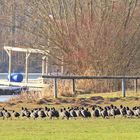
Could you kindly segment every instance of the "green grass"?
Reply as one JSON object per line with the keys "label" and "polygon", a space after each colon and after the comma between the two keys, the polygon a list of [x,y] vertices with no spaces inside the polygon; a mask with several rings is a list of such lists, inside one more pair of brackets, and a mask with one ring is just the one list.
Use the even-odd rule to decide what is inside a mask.
{"label": "green grass", "polygon": [[[111,140],[140,140],[140,119],[129,119],[123,118],[117,117],[119,118],[101,119],[103,118],[95,119],[91,118],[93,119],[84,120],[80,119],[76,120],[36,120],[35,121],[31,119],[30,120],[26,119],[10,120],[0,120],[0,140],[55,140]],[[96,104],[99,100],[95,101],[90,99],[91,97],[100,96],[104,98],[102,102],[98,104],[102,106],[109,104],[114,104],[118,106],[121,104],[130,106],[140,105],[140,92],[136,93],[132,92],[127,92],[127,96],[126,98],[122,98],[121,96],[121,92],[117,92],[113,93],[97,93],[77,95],[76,100],[78,100],[81,98],[87,99],[91,104]],[[59,108],[63,106],[67,107],[73,105],[70,103],[65,103],[58,101],[61,103],[59,104],[55,104],[55,100],[50,103],[46,104],[38,104],[35,102],[27,102],[17,103],[16,101],[11,104],[5,103],[1,103],[1,107],[5,106],[6,104],[6,109],[13,110],[13,109],[18,111],[20,110],[22,106],[26,107],[30,109],[36,107],[42,107],[46,106],[50,107],[53,106],[57,108]],[[64,98],[64,99],[68,100],[73,98]],[[116,99],[117,96],[119,98],[116,100],[110,100],[112,99]]]}
{"label": "green grass", "polygon": [[[104,98],[114,98],[118,97],[119,98],[124,98],[122,96],[122,92],[120,91],[116,92],[104,93],[98,93],[84,94],[78,95],[78,98],[85,97],[83,98],[88,98],[94,96],[102,96]],[[129,90],[127,91],[126,92],[126,98],[131,98],[135,97],[140,98],[140,91],[139,91],[136,93],[135,91],[131,91]]]}
{"label": "green grass", "polygon": [[112,119],[114,118],[108,119],[103,120],[105,119],[98,118],[100,119],[94,119],[84,120],[80,119],[76,120],[28,120],[20,120],[22,119],[16,120],[0,120],[0,139],[9,140],[107,140],[111,139],[116,140],[140,140],[140,120],[138,119],[130,119],[120,118]]}

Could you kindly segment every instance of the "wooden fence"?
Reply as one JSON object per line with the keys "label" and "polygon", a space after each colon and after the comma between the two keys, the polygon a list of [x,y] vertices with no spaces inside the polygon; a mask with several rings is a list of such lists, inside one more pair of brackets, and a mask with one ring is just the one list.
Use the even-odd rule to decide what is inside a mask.
{"label": "wooden fence", "polygon": [[126,97],[126,80],[131,79],[131,80],[135,80],[134,89],[136,93],[137,91],[138,85],[138,81],[140,78],[140,76],[53,76],[43,75],[42,78],[47,79],[53,79],[54,81],[54,98],[57,98],[58,96],[58,80],[61,79],[61,80],[63,79],[72,80],[72,89],[74,96],[76,92],[75,85],[75,80],[85,80],[83,79],[87,80],[91,79],[92,81],[92,79],[103,80],[107,79],[108,80],[114,80],[112,79],[116,80],[114,79],[122,80],[122,97]]}

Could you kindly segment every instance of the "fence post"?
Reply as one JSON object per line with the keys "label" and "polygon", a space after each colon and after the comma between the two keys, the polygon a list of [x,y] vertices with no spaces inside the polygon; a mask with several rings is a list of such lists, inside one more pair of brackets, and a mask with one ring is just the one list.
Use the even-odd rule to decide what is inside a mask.
{"label": "fence post", "polygon": [[57,78],[54,78],[54,98],[57,98]]}
{"label": "fence post", "polygon": [[73,95],[77,94],[75,92],[75,79],[72,79],[72,89]]}
{"label": "fence post", "polygon": [[122,79],[122,96],[125,97],[126,97],[126,79]]}
{"label": "fence post", "polygon": [[138,79],[135,79],[134,84],[134,89],[137,94],[137,91]]}

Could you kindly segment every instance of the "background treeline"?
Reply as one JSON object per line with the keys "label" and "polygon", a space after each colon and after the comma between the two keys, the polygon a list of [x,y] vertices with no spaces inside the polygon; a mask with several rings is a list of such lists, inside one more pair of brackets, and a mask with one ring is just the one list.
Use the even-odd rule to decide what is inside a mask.
{"label": "background treeline", "polygon": [[140,4],[139,0],[0,0],[0,43],[2,47],[4,43],[5,44],[10,45],[14,44],[14,46],[39,48],[45,50],[50,49],[50,57],[53,64],[64,65],[65,70],[78,75],[139,75],[140,73]]}

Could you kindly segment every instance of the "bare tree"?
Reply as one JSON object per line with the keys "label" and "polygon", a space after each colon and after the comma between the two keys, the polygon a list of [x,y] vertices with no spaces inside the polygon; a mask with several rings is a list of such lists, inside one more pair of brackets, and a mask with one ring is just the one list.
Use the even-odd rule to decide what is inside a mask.
{"label": "bare tree", "polygon": [[22,31],[22,35],[17,37],[18,42],[24,46],[28,46],[29,45],[36,48],[37,47],[44,50],[50,50],[52,58],[54,63],[61,65],[63,60],[63,64],[70,71],[74,73],[81,74],[85,74],[86,71],[92,71],[91,74],[98,75],[118,75],[139,74],[139,59],[140,49],[139,45],[140,23],[140,12],[139,10],[140,4],[138,0],[70,0],[31,0],[30,1],[24,0],[20,0],[21,6],[17,11],[19,11],[16,17],[16,30]]}

